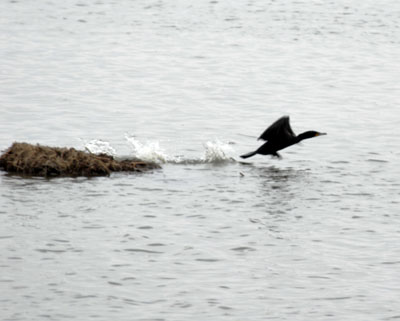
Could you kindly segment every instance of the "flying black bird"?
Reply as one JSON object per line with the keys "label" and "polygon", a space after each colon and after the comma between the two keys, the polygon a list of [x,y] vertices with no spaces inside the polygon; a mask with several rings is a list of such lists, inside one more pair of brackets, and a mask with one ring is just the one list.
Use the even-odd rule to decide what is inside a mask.
{"label": "flying black bird", "polygon": [[267,141],[260,147],[255,151],[239,156],[243,158],[248,158],[253,156],[257,154],[266,155],[271,155],[280,158],[282,157],[276,152],[278,151],[298,143],[303,140],[306,139],[322,135],[326,135],[326,133],[322,133],[314,131],[307,131],[296,136],[291,128],[288,116],[284,116],[279,119],[266,129],[262,135],[258,139]]}

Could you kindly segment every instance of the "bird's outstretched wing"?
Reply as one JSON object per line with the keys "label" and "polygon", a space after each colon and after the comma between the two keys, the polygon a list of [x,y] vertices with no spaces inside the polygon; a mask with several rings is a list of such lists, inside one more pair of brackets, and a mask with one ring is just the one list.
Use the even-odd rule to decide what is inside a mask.
{"label": "bird's outstretched wing", "polygon": [[283,116],[268,127],[258,139],[259,140],[272,141],[281,140],[279,141],[286,140],[290,140],[294,138],[296,136],[291,128],[289,120],[289,116]]}

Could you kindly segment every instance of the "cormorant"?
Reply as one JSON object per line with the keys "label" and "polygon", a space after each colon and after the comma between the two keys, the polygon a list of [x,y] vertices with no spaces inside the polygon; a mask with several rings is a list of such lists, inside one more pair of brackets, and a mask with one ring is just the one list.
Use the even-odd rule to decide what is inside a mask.
{"label": "cormorant", "polygon": [[266,155],[271,155],[280,158],[282,157],[276,152],[278,151],[298,143],[303,140],[306,139],[322,135],[326,135],[326,133],[322,133],[314,131],[307,131],[296,136],[291,128],[289,121],[289,116],[283,116],[266,129],[263,133],[258,139],[267,141],[260,147],[257,150],[240,156],[242,158],[248,158],[253,156],[257,154]]}

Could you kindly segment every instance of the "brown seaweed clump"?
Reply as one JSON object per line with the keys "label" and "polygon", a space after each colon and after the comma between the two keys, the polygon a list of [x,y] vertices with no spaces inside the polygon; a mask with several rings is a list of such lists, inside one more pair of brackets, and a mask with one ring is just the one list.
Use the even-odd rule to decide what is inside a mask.
{"label": "brown seaweed clump", "polygon": [[123,171],[130,172],[140,172],[161,167],[157,164],[145,162],[138,160],[117,160],[113,157],[105,154],[101,154],[97,155],[71,148],[62,148],[28,144],[29,143],[15,143],[0,156],[0,168],[10,173],[31,176],[53,177],[58,176],[101,176],[108,175],[112,172],[119,172]]}

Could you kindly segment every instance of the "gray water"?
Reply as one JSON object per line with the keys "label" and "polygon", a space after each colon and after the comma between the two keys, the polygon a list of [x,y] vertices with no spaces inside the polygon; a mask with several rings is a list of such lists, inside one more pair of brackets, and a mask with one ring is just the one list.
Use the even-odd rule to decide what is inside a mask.
{"label": "gray water", "polygon": [[[0,173],[0,320],[9,320],[325,320],[390,320],[400,318],[400,171],[399,167],[400,79],[400,1],[314,1],[226,0],[208,1],[107,1],[5,1],[0,1],[0,149],[4,151],[14,141],[92,149],[109,147],[118,156],[137,156],[159,162],[163,169],[143,174],[118,174],[97,178],[23,178]],[[311,129],[329,133],[282,151],[283,160],[257,156],[241,163],[238,156],[260,146],[256,139],[264,129],[282,115],[289,115],[295,133]]]}

